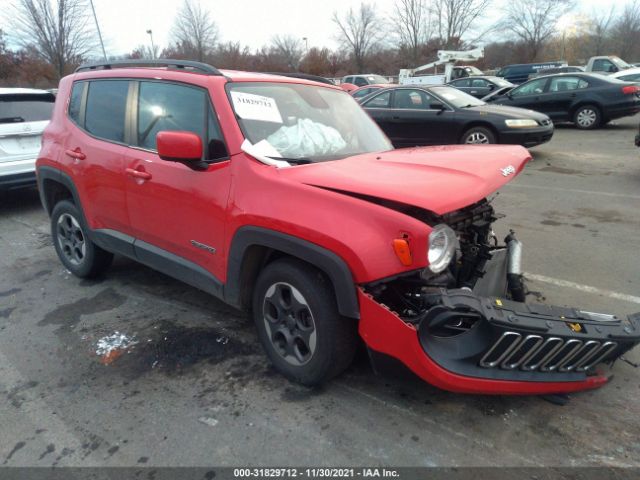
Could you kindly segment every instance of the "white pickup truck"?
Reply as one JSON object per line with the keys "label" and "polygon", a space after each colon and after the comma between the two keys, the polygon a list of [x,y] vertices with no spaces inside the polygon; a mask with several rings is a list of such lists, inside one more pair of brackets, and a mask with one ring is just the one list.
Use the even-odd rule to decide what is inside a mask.
{"label": "white pickup truck", "polygon": [[632,66],[623,60],[616,56],[595,56],[590,58],[585,68],[585,72],[591,72],[607,74],[613,73],[630,68],[632,68]]}

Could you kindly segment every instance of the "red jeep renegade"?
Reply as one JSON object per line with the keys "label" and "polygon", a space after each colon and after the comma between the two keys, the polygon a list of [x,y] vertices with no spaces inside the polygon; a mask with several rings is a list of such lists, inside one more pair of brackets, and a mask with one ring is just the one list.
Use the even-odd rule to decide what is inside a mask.
{"label": "red jeep renegade", "polygon": [[452,146],[393,150],[389,141],[351,96],[337,87],[284,76],[218,70],[206,64],[168,60],[134,61],[84,66],[61,81],[52,120],[45,132],[36,171],[43,205],[50,216],[55,249],[65,267],[79,277],[97,276],[109,266],[114,253],[125,255],[251,312],[265,351],[278,370],[291,379],[312,386],[341,373],[351,362],[360,337],[371,351],[396,358],[431,385],[457,392],[493,394],[552,394],[596,388],[608,380],[595,366],[612,362],[640,341],[640,313],[624,319],[574,309],[525,303],[520,268],[521,243],[511,233],[500,246],[491,228],[496,216],[487,196],[520,173],[531,156],[518,146]]}

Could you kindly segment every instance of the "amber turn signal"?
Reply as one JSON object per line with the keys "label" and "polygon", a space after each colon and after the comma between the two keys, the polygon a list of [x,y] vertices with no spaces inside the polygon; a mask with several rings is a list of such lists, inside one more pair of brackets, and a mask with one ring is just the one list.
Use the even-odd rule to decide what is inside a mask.
{"label": "amber turn signal", "polygon": [[393,248],[396,255],[400,261],[404,266],[410,266],[412,263],[412,257],[410,248],[407,239],[393,239]]}

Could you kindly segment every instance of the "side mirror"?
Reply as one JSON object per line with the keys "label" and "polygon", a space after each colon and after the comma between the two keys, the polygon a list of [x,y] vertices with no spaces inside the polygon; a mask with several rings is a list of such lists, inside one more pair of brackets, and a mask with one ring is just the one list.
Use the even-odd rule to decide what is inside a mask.
{"label": "side mirror", "polygon": [[202,160],[203,152],[202,140],[200,136],[192,132],[186,131],[159,131],[156,138],[158,155],[163,160],[182,163],[195,170],[207,170],[208,164]]}
{"label": "side mirror", "polygon": [[493,84],[489,84],[488,87],[490,91],[493,91],[495,89],[495,85]]}
{"label": "side mirror", "polygon": [[439,111],[445,110],[445,107],[443,103],[439,102],[432,102],[431,104],[430,102],[429,108],[433,110],[441,110]]}

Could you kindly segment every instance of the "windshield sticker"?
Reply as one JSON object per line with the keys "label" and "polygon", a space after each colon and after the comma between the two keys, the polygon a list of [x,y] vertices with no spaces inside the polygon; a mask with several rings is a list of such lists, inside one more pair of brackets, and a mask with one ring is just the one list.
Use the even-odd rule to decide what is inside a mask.
{"label": "windshield sticker", "polygon": [[274,148],[265,138],[252,146],[256,149],[256,151],[265,156],[275,158],[281,158],[282,156],[279,151]]}
{"label": "windshield sticker", "polygon": [[274,98],[247,93],[232,91],[231,95],[235,111],[239,117],[243,119],[264,121],[282,124],[283,122],[282,118]]}

